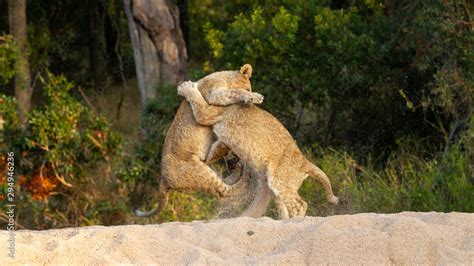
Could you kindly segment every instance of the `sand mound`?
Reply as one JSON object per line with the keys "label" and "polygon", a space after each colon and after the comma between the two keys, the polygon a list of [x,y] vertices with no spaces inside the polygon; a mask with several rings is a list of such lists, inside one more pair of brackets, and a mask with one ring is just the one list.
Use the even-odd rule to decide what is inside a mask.
{"label": "sand mound", "polygon": [[309,217],[284,221],[278,221],[267,218],[256,219],[240,218],[203,222],[181,223],[177,222],[158,225],[134,225],[107,227],[97,226],[41,231],[20,230],[15,233],[16,257],[13,261],[6,256],[7,242],[7,231],[0,231],[0,249],[4,255],[0,258],[1,266],[8,263],[61,264],[165,263],[181,264],[185,263],[200,264],[210,263],[227,264],[313,264],[317,263],[370,264],[474,264],[474,214],[458,213],[415,213],[405,212],[398,214],[364,214],[335,216],[323,218]]}

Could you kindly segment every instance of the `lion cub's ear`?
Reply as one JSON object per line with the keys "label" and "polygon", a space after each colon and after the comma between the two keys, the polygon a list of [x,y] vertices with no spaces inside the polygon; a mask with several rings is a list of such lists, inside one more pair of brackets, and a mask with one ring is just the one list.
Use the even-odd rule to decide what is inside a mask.
{"label": "lion cub's ear", "polygon": [[252,66],[250,64],[246,64],[241,67],[239,72],[241,72],[239,73],[245,77],[245,78],[249,79],[252,75]]}

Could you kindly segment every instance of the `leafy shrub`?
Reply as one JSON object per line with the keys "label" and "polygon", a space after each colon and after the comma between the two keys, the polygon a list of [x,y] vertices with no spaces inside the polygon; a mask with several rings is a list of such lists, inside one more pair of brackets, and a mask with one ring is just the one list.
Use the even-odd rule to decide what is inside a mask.
{"label": "leafy shrub", "polygon": [[13,40],[11,36],[7,35],[2,35],[4,36],[0,36],[0,84],[5,84],[9,82],[14,76],[16,72],[15,69],[15,64],[19,51],[18,47]]}
{"label": "leafy shrub", "polygon": [[35,109],[29,114],[25,130],[19,130],[15,109],[15,101],[5,96],[0,97],[2,104],[0,116],[5,120],[4,135],[6,145],[1,147],[3,155],[10,151],[14,151],[17,157],[16,173],[20,176],[17,181],[19,191],[18,208],[19,224],[24,226],[38,228],[50,227],[59,224],[63,226],[86,224],[95,219],[101,219],[89,211],[96,207],[93,199],[101,188],[94,187],[99,182],[93,180],[88,171],[95,168],[102,162],[109,164],[114,156],[120,153],[121,141],[120,137],[109,128],[106,121],[94,114],[69,95],[73,85],[62,76],[55,76],[48,73],[47,78],[43,80],[46,103]]}

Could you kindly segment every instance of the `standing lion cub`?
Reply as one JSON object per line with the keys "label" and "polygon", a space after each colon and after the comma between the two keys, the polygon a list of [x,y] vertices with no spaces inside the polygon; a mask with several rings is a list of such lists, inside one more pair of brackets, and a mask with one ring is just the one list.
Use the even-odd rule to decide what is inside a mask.
{"label": "standing lion cub", "polygon": [[[170,190],[184,191],[195,190],[203,190],[219,197],[224,197],[234,193],[236,189],[242,188],[248,179],[248,175],[242,176],[242,167],[235,169],[229,179],[240,181],[233,185],[226,184],[209,165],[230,150],[224,146],[214,150],[213,160],[206,160],[212,143],[215,141],[211,128],[197,123],[194,118],[190,104],[183,100],[167,133],[164,144],[161,163],[161,177],[159,183],[159,192],[158,207],[144,213],[136,208],[135,215],[142,217],[150,216],[163,210],[167,203]],[[263,96],[257,93],[252,93],[250,79],[252,72],[252,67],[247,63],[238,71],[224,71],[212,73],[196,82],[200,91],[208,103],[212,105],[219,105],[214,108],[225,110],[223,106],[238,103],[259,103],[263,102]]]}
{"label": "standing lion cub", "polygon": [[188,81],[178,86],[178,94],[185,97],[191,105],[197,122],[207,126],[213,126],[213,130],[218,139],[212,146],[207,159],[211,161],[214,154],[219,154],[218,150],[225,146],[229,147],[234,153],[252,169],[252,174],[265,181],[273,194],[280,218],[285,219],[297,216],[305,216],[307,205],[298,194],[298,190],[306,178],[310,176],[321,182],[325,190],[327,200],[331,203],[338,204],[338,199],[333,193],[330,181],[324,172],[305,158],[290,134],[282,124],[269,113],[253,105],[243,105],[239,103],[222,108],[209,105],[198,90],[198,83]]}

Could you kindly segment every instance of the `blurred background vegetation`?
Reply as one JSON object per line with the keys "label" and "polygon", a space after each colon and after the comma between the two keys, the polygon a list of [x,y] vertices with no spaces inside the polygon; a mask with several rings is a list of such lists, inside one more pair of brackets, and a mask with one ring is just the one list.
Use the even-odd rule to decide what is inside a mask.
{"label": "blurred background vegetation", "polygon": [[[265,95],[263,107],[277,117],[288,129],[307,156],[327,173],[343,203],[336,207],[326,205],[321,186],[308,178],[299,191],[309,204],[308,215],[328,215],[363,212],[435,211],[448,212],[453,211],[474,212],[474,143],[473,88],[474,74],[473,23],[474,3],[464,0],[329,0],[309,1],[243,0],[229,1],[207,0],[162,1],[179,11],[180,26],[188,54],[185,78],[195,80],[211,72],[227,69],[237,69],[245,63],[253,64],[252,89]],[[130,37],[124,2],[117,0],[60,1],[56,0],[26,1],[27,45],[11,36],[12,30],[11,1],[0,0],[0,201],[6,204],[6,153],[15,151],[17,227],[40,229],[99,224],[107,225],[215,218],[220,204],[216,199],[202,192],[172,194],[169,205],[160,216],[143,219],[135,218],[130,210],[137,206],[150,207],[156,198],[162,145],[168,127],[181,100],[176,93],[176,84],[157,84],[154,88],[157,96],[142,106],[135,70],[134,45]],[[24,101],[17,93],[23,59],[28,61],[28,84],[32,91],[31,106],[22,117]],[[2,209],[0,223],[6,223],[7,217]],[[276,217],[273,206],[267,215]]]}

